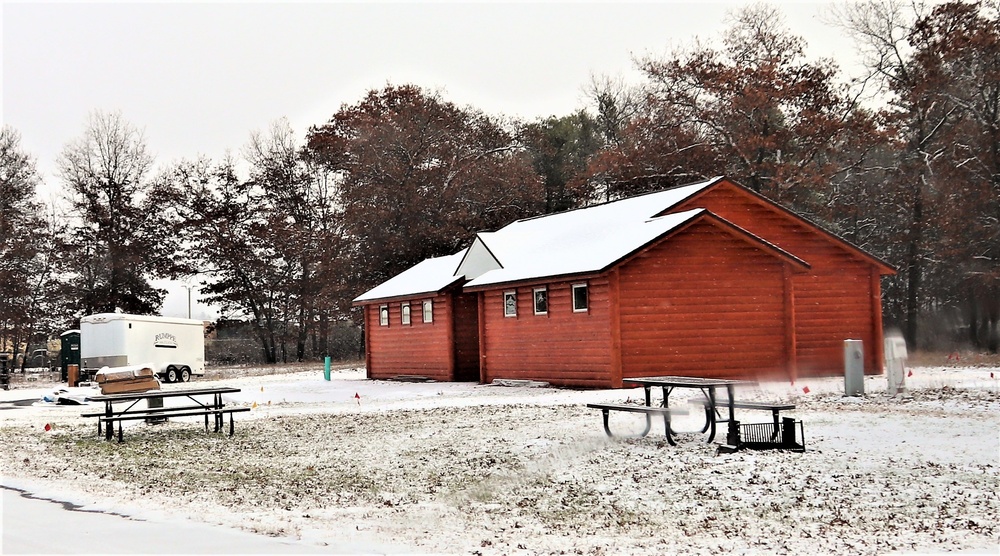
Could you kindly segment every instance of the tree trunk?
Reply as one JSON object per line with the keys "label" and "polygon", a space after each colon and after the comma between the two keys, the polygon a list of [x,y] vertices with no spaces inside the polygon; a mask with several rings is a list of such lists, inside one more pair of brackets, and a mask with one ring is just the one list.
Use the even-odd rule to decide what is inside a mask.
{"label": "tree trunk", "polygon": [[319,321],[318,344],[316,348],[316,353],[325,356],[330,355],[329,344],[329,316],[324,312],[321,316]]}
{"label": "tree trunk", "polygon": [[[18,356],[20,353],[20,348],[22,333],[22,329],[16,329],[13,338],[11,368],[15,367],[17,362]],[[24,374],[27,360],[27,356],[22,356],[20,368],[21,372]]]}
{"label": "tree trunk", "polygon": [[1000,320],[1000,301],[995,297],[989,303],[988,311],[989,313],[986,341],[988,350],[992,354],[997,354],[1000,349],[1000,326],[997,325]]}
{"label": "tree trunk", "polygon": [[311,311],[309,308],[312,303],[309,292],[310,272],[310,268],[309,264],[304,262],[299,287],[298,333],[296,340],[296,361],[301,362],[305,360],[306,344],[311,323]]}
{"label": "tree trunk", "polygon": [[358,358],[363,360],[366,356],[366,352],[365,345],[366,347],[365,336],[366,328],[363,324],[361,327],[360,343],[359,345]]}
{"label": "tree trunk", "polygon": [[308,337],[307,316],[304,309],[300,309],[299,316],[299,323],[298,332],[296,340],[296,361],[301,362],[305,360],[306,346],[306,342]]}
{"label": "tree trunk", "polygon": [[922,188],[923,176],[915,182],[912,218],[907,257],[908,258],[907,273],[905,339],[910,349],[918,349],[917,342],[919,307],[919,298],[923,274],[923,263],[921,253],[921,249],[923,226],[923,203]]}
{"label": "tree trunk", "polygon": [[273,335],[268,334],[268,329],[261,327],[258,334],[261,343],[263,359],[266,364],[273,364],[277,363],[275,343],[274,342]]}
{"label": "tree trunk", "polygon": [[974,289],[970,285],[967,292],[969,305],[968,322],[969,329],[968,334],[968,338],[973,349],[978,350],[982,347],[979,335],[979,322],[978,301],[976,297]]}

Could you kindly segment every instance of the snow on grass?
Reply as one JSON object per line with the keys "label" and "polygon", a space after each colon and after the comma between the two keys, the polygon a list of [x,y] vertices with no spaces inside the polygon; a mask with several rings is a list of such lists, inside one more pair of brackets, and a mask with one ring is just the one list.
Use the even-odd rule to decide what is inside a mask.
{"label": "snow on grass", "polygon": [[[78,416],[86,406],[21,407],[0,411],[3,482],[90,507],[128,514],[185,517],[314,544],[352,542],[403,546],[414,552],[502,554],[718,554],[882,554],[955,550],[996,552],[1000,539],[1000,440],[998,434],[1000,399],[993,368],[916,368],[906,396],[886,397],[883,377],[868,378],[865,397],[843,397],[843,379],[807,379],[794,384],[768,383],[739,390],[739,398],[793,400],[799,405],[793,415],[805,423],[807,453],[751,452],[721,455],[698,434],[683,435],[678,447],[667,446],[659,422],[645,439],[607,439],[602,430],[600,412],[583,407],[586,402],[640,400],[642,390],[588,391],[446,383],[403,383],[365,380],[362,370],[339,370],[326,382],[321,370],[224,380],[218,383],[243,388],[226,403],[256,407],[237,417],[235,438],[205,432],[195,419],[126,427],[124,445],[97,438],[95,421]],[[624,432],[639,430],[642,416],[614,415],[613,427]],[[700,430],[699,411],[677,419],[680,430]],[[738,410],[738,419],[766,422],[770,414]],[[0,402],[24,398],[28,391],[0,396]]]}

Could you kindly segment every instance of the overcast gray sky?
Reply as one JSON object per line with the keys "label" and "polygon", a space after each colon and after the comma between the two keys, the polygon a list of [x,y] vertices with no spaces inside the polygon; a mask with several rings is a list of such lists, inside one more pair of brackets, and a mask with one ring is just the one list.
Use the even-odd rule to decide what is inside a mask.
{"label": "overcast gray sky", "polygon": [[[35,156],[49,192],[60,189],[53,163],[65,144],[81,135],[88,115],[92,110],[117,111],[142,130],[159,166],[200,155],[219,158],[229,149],[238,154],[253,130],[264,130],[277,118],[287,117],[301,139],[310,125],[322,125],[343,104],[357,103],[368,90],[392,84],[412,83],[440,91],[447,100],[493,113],[528,119],[568,114],[584,105],[582,90],[592,75],[617,75],[638,82],[632,56],[666,53],[670,47],[690,44],[694,38],[716,39],[726,25],[725,14],[747,2],[664,1],[641,3],[300,3],[41,3],[2,2],[2,120],[20,132],[24,149]],[[851,40],[822,19],[834,2],[777,1],[791,30],[807,40],[809,57],[831,57],[847,68],[854,60]],[[169,298],[164,312],[186,317],[186,291]]]}

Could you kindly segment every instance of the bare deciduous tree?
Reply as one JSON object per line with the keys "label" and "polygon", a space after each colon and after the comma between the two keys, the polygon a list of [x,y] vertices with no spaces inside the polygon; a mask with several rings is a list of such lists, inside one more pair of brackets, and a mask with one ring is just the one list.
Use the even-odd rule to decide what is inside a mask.
{"label": "bare deciduous tree", "polygon": [[65,147],[58,160],[58,172],[65,184],[74,217],[71,236],[76,275],[71,286],[76,290],[77,308],[84,313],[121,311],[148,315],[160,309],[164,292],[152,287],[147,279],[152,276],[170,277],[179,270],[176,257],[179,247],[171,218],[174,195],[163,183],[147,179],[153,160],[141,131],[129,123],[118,113],[95,112],[90,116],[83,135]]}

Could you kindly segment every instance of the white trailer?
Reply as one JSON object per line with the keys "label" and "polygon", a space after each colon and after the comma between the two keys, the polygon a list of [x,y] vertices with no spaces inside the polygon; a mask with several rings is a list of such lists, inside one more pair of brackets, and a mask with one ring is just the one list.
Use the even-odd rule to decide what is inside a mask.
{"label": "white trailer", "polygon": [[81,367],[86,376],[92,376],[103,367],[121,367],[133,365],[147,365],[166,382],[186,382],[193,376],[204,376],[205,365],[204,323],[200,320],[111,313],[84,316],[80,322],[80,345]]}

